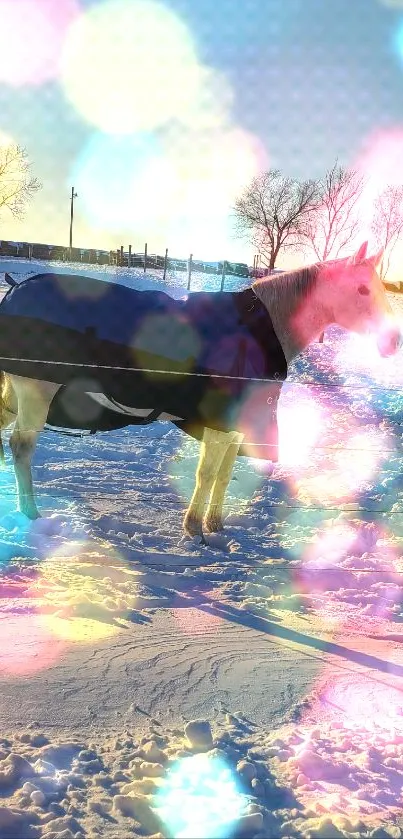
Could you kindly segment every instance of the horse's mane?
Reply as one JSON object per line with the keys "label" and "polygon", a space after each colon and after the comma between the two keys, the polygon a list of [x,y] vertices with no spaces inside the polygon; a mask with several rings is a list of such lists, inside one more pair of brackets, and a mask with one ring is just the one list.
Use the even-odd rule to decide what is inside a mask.
{"label": "horse's mane", "polygon": [[294,304],[300,303],[308,298],[316,287],[317,282],[320,269],[320,264],[312,264],[314,265],[304,267],[265,278],[265,279],[253,284],[255,291],[258,290],[258,295],[264,303],[266,288],[270,299],[270,303],[271,307],[284,307],[285,302],[288,309],[293,309]]}

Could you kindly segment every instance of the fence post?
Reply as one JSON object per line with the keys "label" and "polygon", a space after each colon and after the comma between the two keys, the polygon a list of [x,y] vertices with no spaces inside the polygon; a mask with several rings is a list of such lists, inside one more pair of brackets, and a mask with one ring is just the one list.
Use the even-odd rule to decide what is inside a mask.
{"label": "fence post", "polygon": [[193,254],[190,254],[188,262],[188,277],[187,290],[190,290],[191,278],[192,268],[192,264]]}
{"label": "fence post", "polygon": [[225,276],[225,263],[224,259],[222,264],[221,283],[220,290],[221,292],[224,290]]}
{"label": "fence post", "polygon": [[29,244],[28,253],[29,251],[29,260],[32,260],[32,256],[33,248],[32,244]]}
{"label": "fence post", "polygon": [[120,250],[120,265],[121,267],[123,266],[124,256],[123,258],[124,247],[125,246],[121,245]]}
{"label": "fence post", "polygon": [[128,262],[128,266],[130,269],[131,265],[131,258],[132,250],[132,246],[130,243],[129,247]]}
{"label": "fence post", "polygon": [[144,252],[144,273],[146,273],[147,263],[147,243],[145,243]]}
{"label": "fence post", "polygon": [[166,248],[164,262],[163,281],[165,281],[166,277],[167,266],[168,256],[168,248]]}

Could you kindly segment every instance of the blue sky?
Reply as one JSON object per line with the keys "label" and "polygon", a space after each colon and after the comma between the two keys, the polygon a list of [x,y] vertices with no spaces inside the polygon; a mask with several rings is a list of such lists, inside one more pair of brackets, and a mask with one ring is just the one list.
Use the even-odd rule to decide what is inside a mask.
{"label": "blue sky", "polygon": [[[171,57],[140,28],[142,52],[136,37],[137,14],[148,0],[123,0],[132,13],[132,35],[121,45],[128,62],[122,84],[117,75],[114,88],[125,92],[128,114],[133,108],[140,116],[119,129],[119,113],[115,122],[102,112],[102,95],[115,66],[97,69],[100,85],[85,64],[99,61],[84,44],[92,30],[82,28],[80,53],[77,62],[71,39],[72,28],[87,15],[117,43],[121,35],[107,24],[121,15],[119,0],[17,0],[12,0],[13,8],[20,8],[21,24],[13,26],[12,43],[0,63],[0,132],[27,148],[35,173],[44,184],[22,222],[16,223],[3,212],[1,238],[68,243],[69,195],[73,182],[78,192],[74,240],[78,246],[108,248],[131,243],[138,250],[147,238],[150,253],[169,247],[172,255],[185,256],[191,251],[199,258],[249,258],[250,250],[230,237],[230,228],[221,222],[233,198],[250,176],[270,165],[298,178],[320,177],[338,158],[344,165],[356,165],[370,150],[375,137],[394,131],[394,169],[403,183],[403,0],[203,0],[171,0],[147,3],[161,26],[172,25],[171,51],[183,33],[183,68],[171,67]],[[54,31],[58,35],[64,71],[53,54],[41,76],[38,67]],[[0,0],[0,25],[3,32],[11,15],[11,0]],[[154,102],[161,121],[141,120],[141,112]],[[206,79],[202,94],[190,77],[202,68]],[[53,30],[49,33],[44,23],[53,1]],[[28,5],[37,18],[24,28],[24,16]],[[197,110],[180,123],[191,99]],[[114,99],[107,100],[108,114],[114,116]],[[175,100],[183,85],[183,107]],[[167,102],[167,114],[163,116],[165,85]],[[143,85],[140,99],[134,88]],[[98,95],[99,107],[92,107]]]}

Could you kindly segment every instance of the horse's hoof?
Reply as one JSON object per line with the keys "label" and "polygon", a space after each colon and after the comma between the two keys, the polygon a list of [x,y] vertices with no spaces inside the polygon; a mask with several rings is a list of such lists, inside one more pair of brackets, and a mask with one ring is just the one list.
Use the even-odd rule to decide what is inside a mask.
{"label": "horse's hoof", "polygon": [[204,526],[207,533],[218,533],[224,531],[224,526],[221,518],[215,517],[211,518],[207,517],[204,522]]}
{"label": "horse's hoof", "polygon": [[186,535],[193,537],[198,536],[203,537],[202,521],[194,516],[190,515],[186,515],[183,522],[183,528]]}

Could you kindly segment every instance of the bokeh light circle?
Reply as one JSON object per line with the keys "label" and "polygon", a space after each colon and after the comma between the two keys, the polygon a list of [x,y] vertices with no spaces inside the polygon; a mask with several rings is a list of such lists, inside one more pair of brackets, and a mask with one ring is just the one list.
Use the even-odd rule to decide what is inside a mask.
{"label": "bokeh light circle", "polygon": [[362,192],[359,201],[359,210],[361,238],[371,238],[371,225],[374,209],[374,202],[379,194],[389,186],[397,187],[403,185],[403,130],[399,127],[386,130],[377,130],[368,137],[364,146],[354,163],[352,168],[358,172],[364,179]]}
{"label": "bokeh light circle", "polygon": [[118,231],[136,231],[137,237],[149,242],[152,230],[153,252],[165,248],[168,242],[171,253],[182,254],[185,248],[208,259],[221,259],[233,240],[231,209],[238,193],[266,163],[266,153],[261,143],[255,136],[236,127],[213,131],[195,131],[177,127],[156,135],[146,131],[128,136],[114,136],[98,133],[93,135],[77,159],[70,176],[81,196],[81,211],[91,225]]}
{"label": "bokeh light circle", "polygon": [[66,651],[66,640],[60,636],[56,637],[48,625],[46,620],[31,603],[31,609],[27,601],[26,608],[26,614],[9,612],[3,615],[0,624],[2,644],[0,654],[0,676],[24,677],[44,671],[59,663]]}
{"label": "bokeh light circle", "polygon": [[17,0],[0,0],[0,21],[1,39],[0,62],[0,82],[16,87],[24,85],[38,85],[58,76],[60,53],[69,27],[78,15],[79,9],[77,0]]}
{"label": "bokeh light circle", "polygon": [[209,839],[213,836],[219,839],[233,835],[246,801],[240,790],[236,775],[223,760],[203,754],[198,754],[178,761],[171,769],[161,791],[157,794],[154,804],[168,831],[168,835],[184,838],[190,836],[200,839]]}
{"label": "bokeh light circle", "polygon": [[178,16],[161,3],[148,0],[108,0],[89,9],[71,27],[63,50],[61,79],[67,97],[86,120],[104,131],[119,134],[154,128],[179,115],[191,105],[203,80],[192,37],[188,29]]}
{"label": "bokeh light circle", "polygon": [[43,625],[54,639],[59,639],[73,643],[84,644],[115,636],[122,630],[122,624],[136,607],[136,576],[131,572],[126,563],[113,548],[106,543],[102,547],[87,541],[72,541],[50,553],[40,565],[38,576],[34,585],[37,612],[41,617]]}
{"label": "bokeh light circle", "polygon": [[[282,466],[296,467],[305,466],[310,463],[313,451],[319,439],[324,419],[324,412],[317,394],[313,393],[307,386],[298,387],[289,388],[287,395],[279,408],[279,459]],[[296,433],[295,418],[298,417],[298,433]]]}

